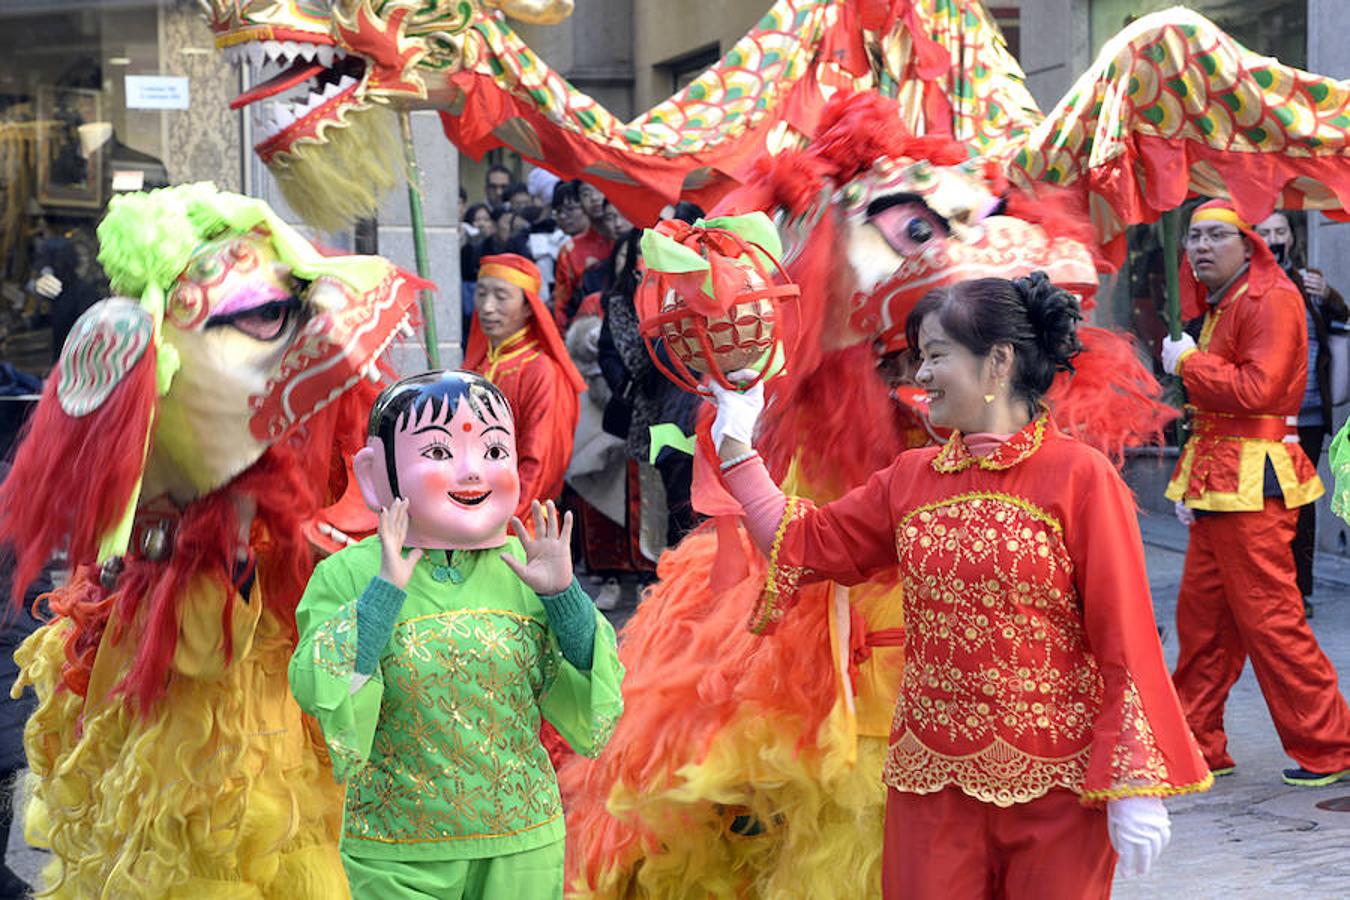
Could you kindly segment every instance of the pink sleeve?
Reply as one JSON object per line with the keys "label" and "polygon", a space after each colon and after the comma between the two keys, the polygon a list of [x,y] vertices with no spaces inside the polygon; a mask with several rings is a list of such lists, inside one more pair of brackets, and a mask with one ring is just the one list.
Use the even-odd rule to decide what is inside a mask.
{"label": "pink sleeve", "polygon": [[768,555],[786,506],[786,497],[770,476],[761,458],[756,456],[725,471],[723,477],[730,492],[746,511],[743,520],[752,539],[761,552]]}

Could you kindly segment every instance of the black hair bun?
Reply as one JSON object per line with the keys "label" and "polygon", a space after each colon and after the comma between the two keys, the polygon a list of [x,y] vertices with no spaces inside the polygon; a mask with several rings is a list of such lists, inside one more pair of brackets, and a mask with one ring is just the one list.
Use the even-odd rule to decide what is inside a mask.
{"label": "black hair bun", "polygon": [[1041,349],[1056,371],[1073,369],[1072,360],[1083,348],[1077,334],[1078,326],[1083,317],[1077,297],[1054,284],[1044,271],[1036,271],[1027,276],[1016,279],[1012,282],[1024,307]]}

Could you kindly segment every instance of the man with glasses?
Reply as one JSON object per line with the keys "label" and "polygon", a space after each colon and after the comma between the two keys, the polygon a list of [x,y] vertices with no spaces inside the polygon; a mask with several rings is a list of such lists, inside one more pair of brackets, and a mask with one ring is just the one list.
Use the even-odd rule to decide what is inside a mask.
{"label": "man with glasses", "polygon": [[1212,771],[1219,776],[1233,771],[1223,721],[1224,702],[1249,656],[1285,751],[1298,765],[1284,771],[1284,782],[1304,786],[1328,785],[1350,774],[1350,712],[1339,690],[1336,674],[1306,622],[1290,548],[1299,509],[1325,492],[1314,467],[1298,444],[1295,423],[1302,402],[1307,371],[1307,333],[1302,299],[1263,241],[1226,201],[1209,201],[1194,211],[1186,238],[1187,266],[1181,267],[1183,315],[1204,317],[1198,342],[1189,335],[1163,341],[1164,370],[1183,379],[1193,429],[1166,493],[1193,517],[1177,612],[1180,652],[1173,680],[1190,725]]}

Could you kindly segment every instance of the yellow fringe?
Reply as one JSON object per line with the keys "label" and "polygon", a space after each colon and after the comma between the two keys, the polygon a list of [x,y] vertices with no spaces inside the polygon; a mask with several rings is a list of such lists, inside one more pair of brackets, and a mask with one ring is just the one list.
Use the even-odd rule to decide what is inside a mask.
{"label": "yellow fringe", "polygon": [[343,113],[341,122],[333,122],[322,130],[318,138],[299,143],[288,153],[279,155],[269,166],[287,202],[307,223],[325,231],[338,230],[361,217],[375,214],[381,201],[398,183],[406,168],[400,141],[400,127],[395,113],[383,105],[350,108]]}
{"label": "yellow fringe", "polygon": [[218,680],[171,677],[167,693],[150,717],[141,717],[119,698],[106,702],[86,716],[84,699],[58,686],[68,622],[60,620],[37,631],[14,655],[22,670],[17,689],[31,682],[40,702],[24,731],[31,773],[24,831],[30,843],[51,848],[54,857],[45,873],[41,897],[341,898],[349,896],[337,847],[343,801],[320,744],[290,697],[285,672],[291,648],[282,628],[270,614],[263,615],[251,654],[234,662]]}
{"label": "yellow fringe", "polygon": [[[884,738],[859,737],[856,763],[850,766],[844,736],[843,708],[838,707],[823,727],[817,747],[800,753],[795,746],[799,730],[748,713],[721,732],[703,763],[683,767],[670,787],[640,796],[620,784],[610,794],[609,809],[616,817],[636,816],[656,837],[661,851],[648,853],[632,869],[617,865],[602,872],[594,891],[575,884],[568,897],[680,900],[704,900],[709,897],[756,897],[811,900],[854,900],[879,896],[885,789],[880,777],[887,746]],[[747,821],[759,826],[759,834],[745,834]]]}
{"label": "yellow fringe", "polygon": [[1162,784],[1130,785],[1099,791],[1086,791],[1081,794],[1081,800],[1087,805],[1129,797],[1141,796],[1146,797],[1166,797],[1207,791],[1212,787],[1214,779],[1213,773],[1207,773],[1201,781],[1187,785],[1175,786]]}

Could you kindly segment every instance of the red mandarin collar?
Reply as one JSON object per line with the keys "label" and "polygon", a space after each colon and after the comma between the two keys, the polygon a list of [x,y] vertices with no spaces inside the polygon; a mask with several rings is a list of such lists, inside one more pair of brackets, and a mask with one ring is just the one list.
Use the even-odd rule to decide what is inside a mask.
{"label": "red mandarin collar", "polygon": [[946,474],[960,472],[973,466],[989,471],[999,471],[1009,469],[1031,457],[1042,446],[1047,430],[1054,427],[1048,412],[1043,411],[1009,439],[985,456],[978,456],[971,452],[959,431],[955,432],[932,461],[932,466],[935,471]]}

